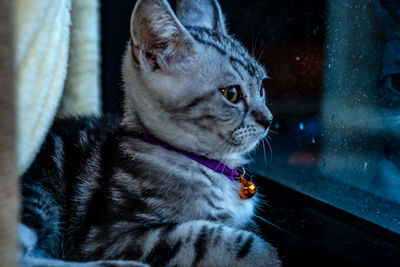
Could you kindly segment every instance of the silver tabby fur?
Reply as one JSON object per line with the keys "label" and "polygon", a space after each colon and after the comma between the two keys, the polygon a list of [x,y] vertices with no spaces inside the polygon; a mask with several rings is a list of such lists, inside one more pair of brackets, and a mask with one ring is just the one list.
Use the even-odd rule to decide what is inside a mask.
{"label": "silver tabby fur", "polygon": [[[22,192],[24,196],[21,230],[23,249],[20,265],[31,266],[144,266],[140,262],[156,266],[281,266],[275,249],[254,233],[244,230],[251,224],[257,198],[242,200],[239,195],[239,184],[185,156],[145,142],[141,137],[151,135],[177,148],[214,159],[234,168],[246,163],[242,155],[254,148],[261,138],[265,137],[272,116],[265,104],[265,93],[261,82],[267,77],[264,70],[239,43],[228,35],[219,4],[214,0],[177,0],[176,15],[166,0],[138,0],[131,21],[131,40],[124,57],[123,72],[125,94],[123,115],[121,123],[112,118],[93,119],[85,118],[55,122],[35,162],[24,176]],[[240,84],[244,99],[235,104],[224,98],[219,89]]]}

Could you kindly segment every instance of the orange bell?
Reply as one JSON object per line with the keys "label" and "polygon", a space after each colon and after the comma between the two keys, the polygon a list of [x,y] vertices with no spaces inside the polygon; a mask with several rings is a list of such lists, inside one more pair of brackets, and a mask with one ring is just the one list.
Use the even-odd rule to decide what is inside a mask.
{"label": "orange bell", "polygon": [[240,180],[241,186],[240,191],[240,195],[242,199],[249,199],[253,197],[256,193],[256,187],[254,183],[250,181],[246,180],[243,176],[245,175],[241,175]]}

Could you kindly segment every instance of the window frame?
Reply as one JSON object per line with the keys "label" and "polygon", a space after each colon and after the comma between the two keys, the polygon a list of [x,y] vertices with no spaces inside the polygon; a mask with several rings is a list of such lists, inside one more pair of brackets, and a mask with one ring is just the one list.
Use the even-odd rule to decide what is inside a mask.
{"label": "window frame", "polygon": [[264,237],[278,248],[278,252],[281,256],[284,266],[336,266],[346,264],[354,266],[380,266],[384,262],[385,266],[400,266],[400,235],[362,218],[276,182],[264,176],[255,176],[255,182],[268,204],[258,216],[268,220],[271,224],[267,223],[260,219],[256,219]]}

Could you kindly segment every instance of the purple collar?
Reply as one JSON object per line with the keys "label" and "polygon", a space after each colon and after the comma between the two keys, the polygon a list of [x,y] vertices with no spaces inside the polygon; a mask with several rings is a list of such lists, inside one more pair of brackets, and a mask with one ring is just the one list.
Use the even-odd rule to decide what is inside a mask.
{"label": "purple collar", "polygon": [[176,152],[181,154],[217,172],[225,175],[229,179],[232,181],[236,180],[236,178],[240,176],[240,174],[237,169],[232,169],[227,166],[216,160],[209,159],[205,157],[193,154],[189,152],[184,151],[177,148],[173,147],[166,143],[153,137],[147,136],[145,136],[141,138],[147,142],[154,145],[159,146],[167,150]]}

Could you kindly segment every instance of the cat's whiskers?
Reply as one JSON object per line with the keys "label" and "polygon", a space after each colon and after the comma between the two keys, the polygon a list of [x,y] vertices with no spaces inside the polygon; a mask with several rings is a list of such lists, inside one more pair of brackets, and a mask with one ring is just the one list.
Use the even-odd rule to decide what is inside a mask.
{"label": "cat's whiskers", "polygon": [[[273,130],[269,130],[268,133],[279,135],[279,132]],[[269,134],[266,136],[269,137]]]}
{"label": "cat's whiskers", "polygon": [[265,140],[267,143],[269,149],[270,155],[270,161],[272,161],[272,148],[268,140],[269,139],[265,139]]}
{"label": "cat's whiskers", "polygon": [[[260,37],[268,21],[266,20],[263,24],[256,37],[255,44],[252,50],[252,55],[255,56],[255,50],[258,44],[259,40]],[[259,62],[259,58],[260,59],[259,57],[257,61]],[[269,43],[271,43],[270,41]]]}
{"label": "cat's whiskers", "polygon": [[[255,50],[257,43],[257,37],[254,43],[253,41],[251,43],[251,54],[254,58],[255,54]],[[254,27],[255,17],[253,17],[251,23],[251,32],[252,40],[253,40],[254,36]]]}
{"label": "cat's whiskers", "polygon": [[254,214],[253,216],[272,226],[286,233],[290,233],[288,231],[282,228],[271,222],[267,220],[266,219]]}
{"label": "cat's whiskers", "polygon": [[263,149],[264,161],[267,162],[266,153],[265,145],[264,138],[262,140]]}
{"label": "cat's whiskers", "polygon": [[264,46],[261,51],[260,54],[256,60],[258,61],[256,62],[260,62],[261,58],[262,58],[263,54],[268,47],[272,44],[272,40],[270,41],[265,45]]}
{"label": "cat's whiskers", "polygon": [[[255,154],[250,153],[248,154],[250,158],[250,160],[252,163],[255,159]],[[245,146],[248,147],[249,143],[249,136],[250,138],[249,134],[246,139]]]}
{"label": "cat's whiskers", "polygon": [[255,154],[254,151],[250,151],[252,152],[248,153],[249,159],[251,162],[254,162],[255,158]]}

